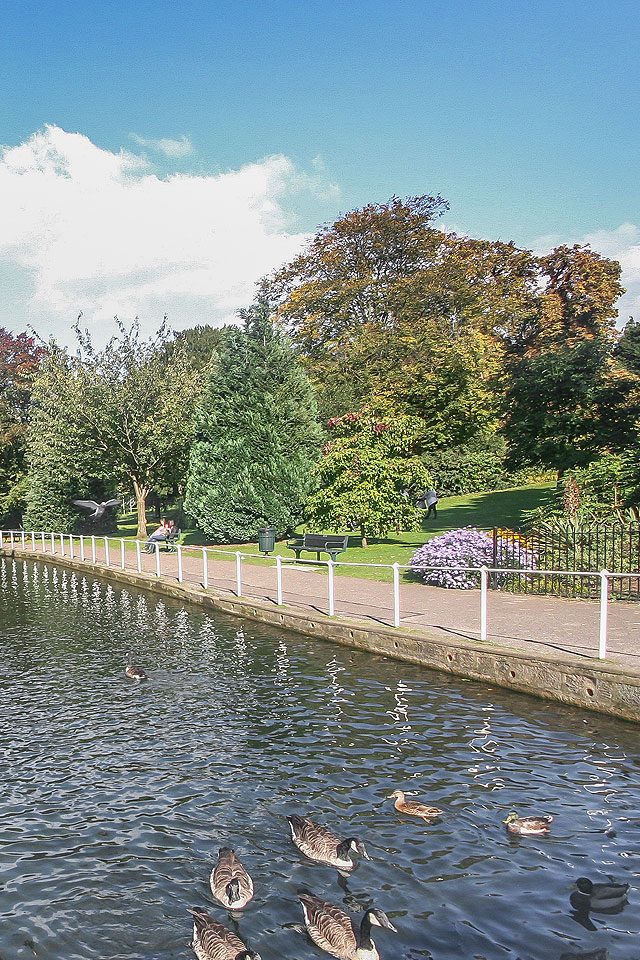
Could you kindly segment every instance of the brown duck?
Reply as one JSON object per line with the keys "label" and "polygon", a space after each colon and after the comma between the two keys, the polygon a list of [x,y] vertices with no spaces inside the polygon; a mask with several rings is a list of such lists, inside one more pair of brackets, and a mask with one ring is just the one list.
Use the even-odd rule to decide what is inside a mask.
{"label": "brown duck", "polygon": [[378,909],[370,909],[365,912],[359,926],[355,926],[351,918],[339,908],[301,889],[297,894],[302,905],[306,929],[313,942],[324,951],[341,960],[380,960],[377,948],[371,937],[371,926],[379,926],[398,932],[384,912]]}
{"label": "brown duck", "polygon": [[396,810],[407,815],[421,818],[426,821],[430,821],[443,814],[438,807],[431,806],[415,801],[407,801],[405,792],[396,789],[387,799],[395,799],[394,806]]}
{"label": "brown duck", "polygon": [[218,860],[211,872],[210,879],[210,886],[214,898],[225,907],[232,910],[242,910],[254,896],[254,887],[252,879],[232,849],[227,847],[222,847],[219,851]]}
{"label": "brown duck", "polygon": [[205,912],[200,910],[188,910],[194,919],[194,926],[192,947],[198,960],[261,960],[260,955],[249,949],[237,935],[216,921]]}
{"label": "brown duck", "polygon": [[300,851],[311,860],[336,867],[340,870],[350,871],[356,865],[350,853],[354,852],[366,859],[370,859],[362,842],[355,838],[351,837],[341,840],[327,828],[308,819],[295,815],[287,816],[290,827],[293,842]]}

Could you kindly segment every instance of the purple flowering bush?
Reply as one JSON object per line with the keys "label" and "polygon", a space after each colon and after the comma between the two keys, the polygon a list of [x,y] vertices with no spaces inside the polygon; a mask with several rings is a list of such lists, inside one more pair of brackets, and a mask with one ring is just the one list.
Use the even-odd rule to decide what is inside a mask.
{"label": "purple flowering bush", "polygon": [[[417,576],[425,583],[452,589],[472,589],[480,586],[480,571],[464,569],[470,567],[493,566],[493,540],[488,534],[473,527],[467,527],[454,530],[433,538],[416,551],[410,561],[410,565]],[[536,569],[538,560],[537,553],[530,549],[516,548],[515,543],[499,537],[500,566],[516,569]],[[509,575],[497,575],[497,586],[501,585]]]}

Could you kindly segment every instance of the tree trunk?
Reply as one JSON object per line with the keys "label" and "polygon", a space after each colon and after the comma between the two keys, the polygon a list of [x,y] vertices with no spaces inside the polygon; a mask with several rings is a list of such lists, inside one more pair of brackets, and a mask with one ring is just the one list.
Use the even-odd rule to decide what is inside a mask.
{"label": "tree trunk", "polygon": [[360,523],[361,538],[361,542],[362,548],[367,548],[368,546],[368,541],[367,536],[363,530],[361,525]]}
{"label": "tree trunk", "polygon": [[149,488],[141,485],[134,479],[134,490],[136,495],[138,527],[137,530],[137,539],[142,540],[147,540],[146,508],[146,500],[149,493]]}

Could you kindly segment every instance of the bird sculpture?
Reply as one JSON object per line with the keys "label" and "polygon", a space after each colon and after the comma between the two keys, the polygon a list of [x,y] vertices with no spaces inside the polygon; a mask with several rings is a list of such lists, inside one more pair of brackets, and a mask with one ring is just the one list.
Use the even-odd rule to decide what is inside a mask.
{"label": "bird sculpture", "polygon": [[254,887],[252,879],[232,849],[223,846],[219,851],[218,860],[211,872],[210,879],[210,886],[214,898],[226,908],[232,910],[242,910],[253,897],[254,893]]}
{"label": "bird sculpture", "polygon": [[407,815],[421,818],[428,822],[441,815],[442,811],[436,807],[427,805],[420,802],[406,800],[406,793],[401,790],[396,790],[386,799],[395,799],[394,806],[396,810]]}
{"label": "bird sculpture", "polygon": [[298,894],[303,910],[305,926],[309,935],[315,944],[326,952],[340,960],[379,960],[379,953],[371,935],[371,926],[380,926],[397,932],[395,927],[381,909],[369,909],[365,912],[359,925],[355,926],[351,918],[335,905],[328,903],[304,890],[299,890]]}
{"label": "bird sculpture", "polygon": [[576,882],[574,891],[571,895],[570,900],[572,907],[578,911],[613,912],[618,912],[627,901],[627,895],[629,888],[629,884],[612,881],[605,883],[594,883],[586,877],[580,877]]}
{"label": "bird sculpture", "polygon": [[300,851],[311,860],[335,867],[348,872],[356,865],[350,853],[355,852],[367,860],[371,859],[367,853],[364,844],[356,838],[351,837],[341,840],[325,827],[310,820],[296,815],[287,816],[290,827],[293,842]]}
{"label": "bird sculpture", "polygon": [[132,655],[129,651],[127,655],[127,662],[125,670],[125,673],[128,678],[137,681],[147,680],[148,676],[142,668],[133,664],[132,661]]}
{"label": "bird sculpture", "polygon": [[72,503],[81,508],[92,512],[87,516],[89,520],[96,522],[103,518],[107,509],[118,505],[122,502],[117,499],[112,499],[99,503],[92,500],[73,500]]}
{"label": "bird sculpture", "polygon": [[512,811],[504,821],[508,832],[514,835],[544,835],[550,833],[550,824],[553,820],[553,816],[541,816],[519,817],[515,811]]}
{"label": "bird sculpture", "polygon": [[193,940],[191,945],[198,960],[262,960],[258,953],[247,948],[243,941],[234,933],[216,921],[203,910],[188,910],[194,919]]}

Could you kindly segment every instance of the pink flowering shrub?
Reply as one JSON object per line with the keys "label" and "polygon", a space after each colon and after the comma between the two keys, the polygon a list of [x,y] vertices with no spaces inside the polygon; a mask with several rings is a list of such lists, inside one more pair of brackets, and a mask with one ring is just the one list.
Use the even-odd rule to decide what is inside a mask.
{"label": "pink flowering shrub", "polygon": [[[480,571],[464,569],[470,567],[493,566],[493,540],[488,534],[472,527],[453,530],[433,538],[416,551],[410,561],[412,569],[423,582],[451,589],[472,589],[480,586]],[[518,570],[535,569],[539,560],[535,550],[518,548],[510,541],[499,537],[498,550],[501,566]],[[498,587],[507,579],[507,574],[496,576]]]}

